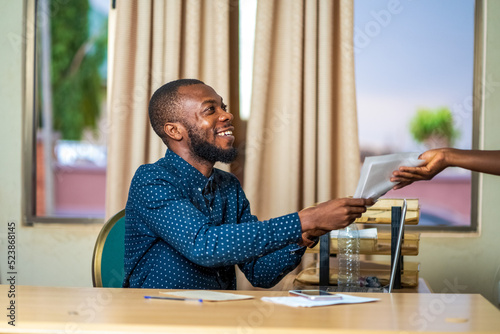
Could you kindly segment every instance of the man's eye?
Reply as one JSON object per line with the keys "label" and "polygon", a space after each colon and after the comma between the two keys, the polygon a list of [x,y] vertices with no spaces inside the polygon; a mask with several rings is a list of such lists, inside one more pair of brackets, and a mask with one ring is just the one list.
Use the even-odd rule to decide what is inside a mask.
{"label": "man's eye", "polygon": [[228,106],[227,105],[223,105],[222,104],[221,109],[227,112],[228,110]]}

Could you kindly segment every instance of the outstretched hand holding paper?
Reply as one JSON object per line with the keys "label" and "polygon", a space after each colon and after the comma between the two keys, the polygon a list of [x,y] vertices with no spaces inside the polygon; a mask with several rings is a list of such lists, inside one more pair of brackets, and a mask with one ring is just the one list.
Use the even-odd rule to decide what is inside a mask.
{"label": "outstretched hand holding paper", "polygon": [[402,166],[406,166],[415,167],[421,165],[424,161],[418,159],[420,153],[396,153],[398,154],[393,154],[369,157],[365,158],[360,177],[354,197],[355,198],[371,198],[376,199],[388,192],[397,182],[391,182],[392,172]]}

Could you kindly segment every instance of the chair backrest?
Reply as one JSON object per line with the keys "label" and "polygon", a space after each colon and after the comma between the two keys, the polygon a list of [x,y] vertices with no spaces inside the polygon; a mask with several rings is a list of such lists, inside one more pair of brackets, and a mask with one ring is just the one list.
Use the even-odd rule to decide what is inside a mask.
{"label": "chair backrest", "polygon": [[117,213],[106,222],[98,235],[94,249],[92,264],[92,278],[94,287],[122,287],[124,275],[124,248],[125,226],[125,209]]}

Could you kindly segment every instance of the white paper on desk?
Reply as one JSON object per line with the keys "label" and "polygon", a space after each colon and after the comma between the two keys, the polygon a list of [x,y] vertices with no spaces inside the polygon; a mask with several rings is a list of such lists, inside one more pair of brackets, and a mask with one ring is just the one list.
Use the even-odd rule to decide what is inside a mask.
{"label": "white paper on desk", "polygon": [[160,291],[160,293],[170,295],[177,297],[181,297],[185,298],[201,300],[206,301],[224,301],[239,300],[250,299],[254,298],[254,296],[238,294],[217,292],[213,291],[205,290],[183,290],[185,291],[170,292],[166,292]]}
{"label": "white paper on desk", "polygon": [[342,299],[326,301],[316,301],[308,299],[304,297],[263,297],[261,298],[263,301],[275,303],[293,307],[313,307],[334,305],[343,304],[351,304],[372,302],[380,300],[379,298],[372,298],[360,297],[342,294],[336,294],[342,296]]}
{"label": "white paper on desk", "polygon": [[354,197],[355,198],[371,198],[376,199],[388,192],[397,183],[389,181],[392,175],[392,172],[402,166],[415,167],[421,165],[424,161],[418,159],[420,153],[396,153],[398,154],[393,154],[378,156],[366,157],[362,168],[360,177]]}

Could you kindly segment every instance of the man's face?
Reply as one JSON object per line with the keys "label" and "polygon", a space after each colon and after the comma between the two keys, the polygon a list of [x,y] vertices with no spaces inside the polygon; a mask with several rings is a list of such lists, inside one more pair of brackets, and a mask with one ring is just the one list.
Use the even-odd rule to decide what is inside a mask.
{"label": "man's face", "polygon": [[237,151],[233,146],[234,139],[232,122],[233,116],[227,111],[227,107],[223,102],[222,98],[209,86],[201,84],[180,87],[178,91],[181,99],[183,118],[183,123],[188,133],[188,144],[194,156],[212,163],[217,161],[228,163],[233,162],[237,155]]}

